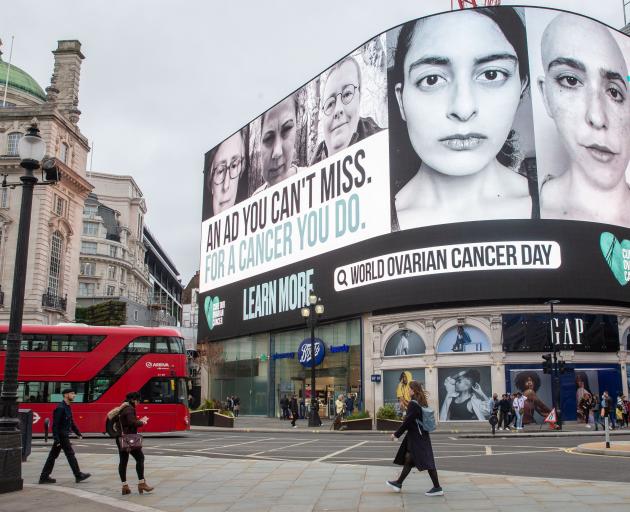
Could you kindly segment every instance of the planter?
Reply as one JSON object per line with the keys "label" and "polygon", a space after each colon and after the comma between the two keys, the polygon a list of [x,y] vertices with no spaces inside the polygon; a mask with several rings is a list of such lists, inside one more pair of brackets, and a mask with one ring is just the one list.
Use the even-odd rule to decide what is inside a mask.
{"label": "planter", "polygon": [[214,422],[213,420],[215,412],[219,409],[204,409],[206,410],[192,411],[190,413],[190,424],[193,426],[213,426]]}
{"label": "planter", "polygon": [[214,425],[212,425],[216,427],[229,428],[234,428],[234,417],[228,416],[215,412],[214,415]]}
{"label": "planter", "polygon": [[370,417],[366,418],[351,420],[342,421],[342,429],[349,430],[372,430],[372,425],[373,421]]}
{"label": "planter", "polygon": [[390,431],[395,432],[402,425],[402,421],[389,419],[383,419],[377,418],[377,424],[376,429],[380,431]]}

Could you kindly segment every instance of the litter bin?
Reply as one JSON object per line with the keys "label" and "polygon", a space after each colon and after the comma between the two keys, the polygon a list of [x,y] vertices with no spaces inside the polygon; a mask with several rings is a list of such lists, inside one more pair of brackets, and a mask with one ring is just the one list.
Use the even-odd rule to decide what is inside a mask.
{"label": "litter bin", "polygon": [[33,411],[29,409],[19,409],[18,415],[20,423],[20,428],[22,444],[22,462],[26,462],[28,457],[31,453],[32,439]]}

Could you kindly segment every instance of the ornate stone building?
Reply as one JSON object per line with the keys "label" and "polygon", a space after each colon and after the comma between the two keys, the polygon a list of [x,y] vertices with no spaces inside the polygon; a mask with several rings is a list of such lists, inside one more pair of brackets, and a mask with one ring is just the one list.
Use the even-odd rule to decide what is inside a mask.
{"label": "ornate stone building", "polygon": [[[78,98],[81,63],[84,58],[79,40],[58,41],[58,47],[54,52],[54,69],[50,84],[44,92],[38,83],[23,70],[0,59],[0,172],[8,184],[20,182],[19,178],[23,173],[17,151],[18,141],[32,123],[37,123],[47,147],[46,155],[54,158],[62,173],[61,181],[54,186],[37,186],[34,191],[26,285],[24,319],[26,323],[55,323],[74,319],[79,269],[79,254],[84,202],[92,188],[86,177],[85,169],[89,147],[87,138],[82,134],[78,126],[80,115]],[[0,281],[1,291],[0,322],[8,322],[21,199],[21,187],[9,187],[0,187]],[[8,70],[8,85],[4,89]]]}

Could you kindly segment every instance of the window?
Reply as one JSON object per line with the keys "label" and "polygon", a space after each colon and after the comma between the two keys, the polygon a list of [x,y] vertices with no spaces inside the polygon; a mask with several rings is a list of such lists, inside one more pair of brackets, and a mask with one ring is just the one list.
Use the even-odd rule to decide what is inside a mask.
{"label": "window", "polygon": [[185,403],[187,397],[185,379],[169,378],[153,378],[142,387],[140,391],[142,403]]}
{"label": "window", "polygon": [[95,283],[84,283],[80,282],[79,285],[79,296],[86,297],[95,295]]}
{"label": "window", "polygon": [[66,200],[63,198],[57,195],[55,195],[54,204],[54,213],[60,216],[65,216],[66,212]]}
{"label": "window", "polygon": [[122,268],[120,273],[121,279],[120,278],[121,283],[125,283],[126,279],[126,273],[124,268]]}
{"label": "window", "polygon": [[83,225],[83,235],[90,236],[97,236],[98,234],[98,228],[99,224],[95,222],[84,222]]}
{"label": "window", "polygon": [[142,224],[143,220],[141,214],[138,214],[138,239],[142,239],[142,232],[143,234]]}
{"label": "window", "polygon": [[67,159],[68,159],[69,146],[64,141],[61,145],[60,152],[60,159],[63,163],[67,164],[68,163]]}
{"label": "window", "polygon": [[87,216],[91,218],[97,216],[98,212],[98,206],[92,205],[85,205],[84,210],[84,216]]}
{"label": "window", "polygon": [[0,208],[9,208],[9,188],[5,187],[1,189],[0,196]]}
{"label": "window", "polygon": [[114,296],[115,294],[115,287],[110,285],[108,285],[107,288],[107,296]]}
{"label": "window", "polygon": [[168,338],[156,337],[155,340],[154,352],[159,353],[169,353]]}
{"label": "window", "polygon": [[95,242],[89,242],[83,241],[81,244],[81,252],[88,254],[97,254],[97,243]]}
{"label": "window", "polygon": [[135,310],[134,313],[134,321],[138,321],[138,310]]}
{"label": "window", "polygon": [[112,279],[112,280],[116,278],[116,267],[112,265],[108,265],[108,269],[107,276],[108,274],[108,279]]}
{"label": "window", "polygon": [[[128,352],[133,353],[151,353],[151,339],[147,337],[141,337],[132,341],[128,346]],[[134,313],[137,315],[137,309]]]}
{"label": "window", "polygon": [[117,257],[118,251],[117,252],[118,247],[111,245],[110,244],[109,251],[109,255],[112,257]]}
{"label": "window", "polygon": [[18,156],[18,145],[21,138],[23,134],[19,132],[14,132],[9,134],[8,133],[7,142],[8,140],[7,151],[7,155],[12,156]]}
{"label": "window", "polygon": [[61,269],[63,242],[63,240],[60,232],[56,231],[52,234],[51,243],[51,250],[48,281],[48,293],[54,295],[59,295],[59,289]]}
{"label": "window", "polygon": [[94,276],[95,274],[95,264],[91,262],[82,262],[80,266],[80,274],[86,276]]}
{"label": "window", "polygon": [[52,351],[65,352],[75,351],[80,352],[88,352],[89,344],[88,336],[70,335],[58,335],[56,334],[51,336],[51,345]]}

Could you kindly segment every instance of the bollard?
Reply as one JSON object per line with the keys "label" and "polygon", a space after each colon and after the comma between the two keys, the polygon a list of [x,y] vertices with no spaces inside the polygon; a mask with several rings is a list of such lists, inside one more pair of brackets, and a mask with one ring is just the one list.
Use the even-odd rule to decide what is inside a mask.
{"label": "bollard", "polygon": [[607,415],[605,418],[605,445],[608,450],[610,447],[610,443],[609,424],[609,419]]}
{"label": "bollard", "polygon": [[45,418],[44,423],[44,437],[46,444],[48,441],[49,429],[49,425],[50,421],[49,418]]}

